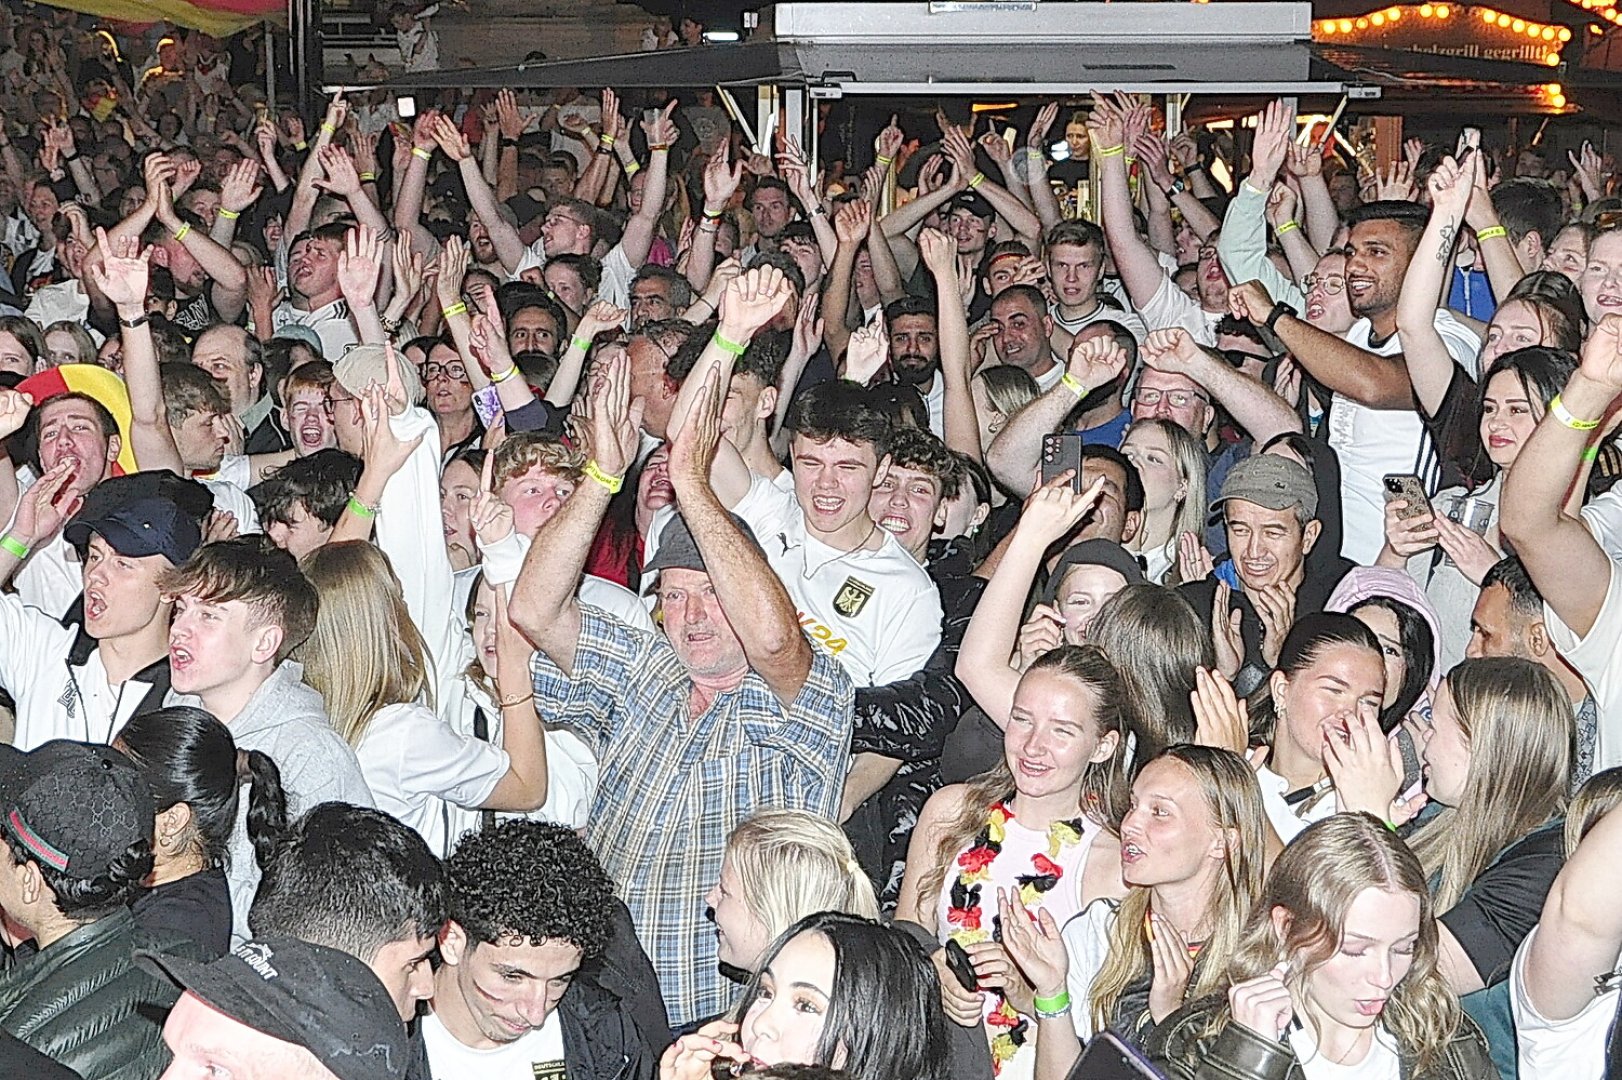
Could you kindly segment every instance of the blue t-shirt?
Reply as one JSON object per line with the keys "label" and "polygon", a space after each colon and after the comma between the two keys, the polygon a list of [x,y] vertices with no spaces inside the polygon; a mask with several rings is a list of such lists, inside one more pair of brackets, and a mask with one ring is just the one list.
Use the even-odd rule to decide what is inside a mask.
{"label": "blue t-shirt", "polygon": [[1118,449],[1131,422],[1131,412],[1124,407],[1116,416],[1102,424],[1080,431],[1083,445],[1104,445]]}

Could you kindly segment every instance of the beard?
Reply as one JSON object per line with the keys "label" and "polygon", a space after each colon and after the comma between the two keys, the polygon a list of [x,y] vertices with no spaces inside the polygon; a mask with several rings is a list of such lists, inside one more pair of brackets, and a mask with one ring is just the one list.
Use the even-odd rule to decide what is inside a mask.
{"label": "beard", "polygon": [[892,359],[892,370],[897,381],[915,387],[921,387],[931,382],[938,367],[938,362],[934,359],[914,352],[896,354]]}

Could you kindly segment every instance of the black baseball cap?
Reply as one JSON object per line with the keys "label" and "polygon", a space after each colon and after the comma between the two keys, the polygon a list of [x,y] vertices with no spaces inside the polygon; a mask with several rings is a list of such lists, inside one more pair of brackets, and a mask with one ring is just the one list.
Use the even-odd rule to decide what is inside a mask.
{"label": "black baseball cap", "polygon": [[158,495],[138,498],[110,508],[100,515],[88,516],[83,507],[64,528],[64,538],[81,551],[88,545],[91,535],[97,535],[121,555],[134,558],[162,555],[175,567],[185,563],[203,542],[199,521],[171,499]]}
{"label": "black baseball cap", "polygon": [[[649,575],[660,570],[673,568],[694,570],[708,573],[702,554],[683,517],[677,514],[665,527],[660,535],[659,546],[653,558],[643,569],[643,575]],[[733,513],[732,518],[733,523],[755,547],[759,549],[759,543],[752,530],[741,518]]]}
{"label": "black baseball cap", "polygon": [[397,1080],[405,1075],[408,1050],[405,1028],[389,994],[370,967],[348,953],[282,936],[267,936],[239,944],[231,953],[208,964],[147,951],[135,954],[138,964],[169,979],[218,1012],[258,1032],[307,1049],[340,1080]]}
{"label": "black baseball cap", "polygon": [[152,839],[156,809],[147,780],[124,754],[109,746],[54,739],[27,753],[8,745],[0,745],[0,814],[6,819],[13,837],[30,857],[60,873],[81,881],[101,876],[135,844]]}
{"label": "black baseball cap", "polygon": [[992,206],[984,197],[973,191],[964,191],[956,195],[948,202],[946,210],[947,214],[957,210],[965,210],[982,219],[990,219],[995,217],[996,212]]}
{"label": "black baseball cap", "polygon": [[1129,585],[1144,582],[1145,578],[1137,559],[1120,544],[1101,538],[1093,538],[1076,543],[1063,552],[1049,577],[1044,596],[1045,603],[1054,603],[1067,573],[1074,567],[1085,565],[1101,566],[1119,573]]}

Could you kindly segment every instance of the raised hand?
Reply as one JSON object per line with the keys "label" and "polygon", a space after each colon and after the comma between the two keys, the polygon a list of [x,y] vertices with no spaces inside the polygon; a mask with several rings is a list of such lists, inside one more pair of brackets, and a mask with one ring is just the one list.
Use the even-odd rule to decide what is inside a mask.
{"label": "raised hand", "polygon": [[700,1027],[696,1033],[680,1036],[662,1055],[659,1065],[659,1080],[711,1080],[712,1070],[719,1058],[729,1061],[741,1068],[750,1062],[749,1056],[735,1040],[739,1025],[728,1021],[715,1021]]}
{"label": "raised hand", "polygon": [[606,330],[623,326],[629,313],[606,300],[597,299],[588,305],[581,318],[576,335],[589,340]]}
{"label": "raised hand", "polygon": [[1040,108],[1027,131],[1026,146],[1032,149],[1045,150],[1048,135],[1058,116],[1059,106],[1058,102],[1050,102]]}
{"label": "raised hand", "polygon": [[1611,389],[1613,393],[1622,392],[1622,315],[1607,314],[1590,333],[1582,348],[1579,369],[1582,375],[1591,381]]}
{"label": "raised hand", "polygon": [[1093,151],[1124,145],[1125,115],[1115,104],[1103,95],[1094,91],[1092,95],[1093,107],[1086,122]]}
{"label": "raised hand", "polygon": [[1195,687],[1189,695],[1196,726],[1194,740],[1195,744],[1224,748],[1243,755],[1249,743],[1249,724],[1247,703],[1236,695],[1228,679],[1219,671],[1209,671],[1203,667],[1197,667]]}
{"label": "raised hand", "polygon": [[469,259],[469,247],[461,236],[452,234],[443,244],[437,258],[437,268],[436,289],[442,309],[451,307],[459,301]]}
{"label": "raised hand", "polygon": [[1388,170],[1377,170],[1372,185],[1372,199],[1367,201],[1417,201],[1418,190],[1414,178],[1414,168],[1408,161],[1394,162]]}
{"label": "raised hand", "polygon": [[126,236],[114,245],[108,238],[104,229],[96,228],[97,247],[101,257],[87,264],[87,268],[96,286],[111,304],[122,311],[132,311],[144,307],[149,278],[150,249],[140,250],[138,236]]}
{"label": "raised hand", "polygon": [[355,167],[363,177],[368,173],[375,177],[378,171],[377,146],[380,137],[375,133],[357,132],[351,135],[352,159]]}
{"label": "raised hand", "polygon": [[676,141],[680,134],[672,117],[679,100],[672,98],[664,107],[650,119],[641,120],[641,126],[650,148],[657,145],[668,147]]}
{"label": "raised hand", "polygon": [[813,291],[802,299],[793,330],[791,353],[798,358],[809,358],[816,350],[823,338],[825,326],[823,320],[818,315],[820,308],[820,294]]}
{"label": "raised hand", "polygon": [[1464,576],[1479,586],[1488,571],[1502,559],[1502,553],[1479,534],[1443,516],[1435,516],[1434,523],[1441,548],[1455,564]]}
{"label": "raised hand", "polygon": [[898,123],[897,114],[892,114],[889,123],[876,137],[874,147],[877,157],[888,158],[893,165],[905,142],[905,136]]}
{"label": "raised hand", "polygon": [[1229,302],[1230,312],[1236,318],[1260,324],[1265,322],[1273,306],[1272,298],[1258,280],[1235,284],[1229,291]]}
{"label": "raised hand", "polygon": [[254,203],[261,195],[262,189],[259,179],[261,168],[257,162],[246,158],[231,166],[221,184],[220,209],[239,214]]}
{"label": "raised hand", "polygon": [[1579,151],[1568,151],[1568,158],[1573,168],[1574,175],[1581,186],[1585,198],[1590,201],[1603,197],[1605,192],[1605,178],[1603,160],[1590,141],[1584,140]]}
{"label": "raised hand", "polygon": [[706,369],[704,380],[680,429],[674,434],[669,459],[670,478],[679,501],[709,490],[709,477],[720,438],[720,416],[727,389],[721,378],[718,366]]}
{"label": "raised hand", "polygon": [[1134,146],[1139,138],[1150,129],[1152,118],[1150,110],[1146,100],[1136,95],[1127,95],[1117,91],[1116,98],[1124,120],[1123,129],[1123,143],[1129,147]]}
{"label": "raised hand", "polygon": [[887,336],[881,323],[876,320],[866,324],[852,333],[847,346],[844,377],[865,386],[882,370],[888,359],[889,351]]}
{"label": "raised hand", "polygon": [[1072,473],[1067,471],[1038,487],[1026,501],[1015,531],[1015,538],[1040,544],[1044,550],[1053,542],[1068,534],[1096,505],[1101,496],[1104,479],[1101,475],[1082,492],[1076,492],[1071,488]]}
{"label": "raised hand", "polygon": [[729,340],[744,343],[782,311],[792,297],[793,289],[780,270],[770,267],[758,267],[741,274],[723,290],[719,307],[719,325]]}
{"label": "raised hand", "polygon": [[316,187],[346,199],[362,190],[359,175],[348,152],[339,146],[330,143],[319,151],[317,157],[326,178],[315,180]]}
{"label": "raised hand", "polygon": [[410,230],[398,232],[391,253],[391,259],[397,294],[408,302],[420,291],[424,282],[424,260],[421,254],[414,251],[414,243]]}
{"label": "raised hand", "polygon": [[587,395],[588,403],[584,425],[590,456],[602,471],[613,476],[623,476],[634,462],[639,443],[642,403],[640,398],[633,402],[630,393],[630,363],[627,355],[621,351],[600,358],[591,375]]}
{"label": "raised hand", "polygon": [[1199,160],[1198,144],[1192,135],[1185,131],[1171,138],[1168,144],[1168,149],[1177,162],[1185,171],[1191,169],[1198,164]]}
{"label": "raised hand", "polygon": [[43,474],[19,499],[8,534],[29,547],[56,536],[65,521],[78,511],[83,501],[82,495],[73,492],[70,486],[78,471],[78,463],[71,459],[64,459]]}
{"label": "raised hand", "polygon": [[381,236],[373,229],[363,225],[350,229],[346,235],[344,250],[339,254],[337,275],[341,293],[351,307],[364,308],[373,304],[381,274],[383,261]]}
{"label": "raised hand", "polygon": [[1479,166],[1470,160],[1476,154],[1468,149],[1464,153],[1471,155],[1462,164],[1451,156],[1445,156],[1427,179],[1427,188],[1431,196],[1433,213],[1441,215],[1444,219],[1455,223],[1463,218],[1473,192],[1473,169]]}
{"label": "raised hand", "polygon": [[[495,103],[495,110],[501,137],[508,139],[517,139],[530,127],[538,121],[534,115],[526,117],[520,113],[516,97],[511,89],[503,88],[498,93]],[[612,91],[605,91],[604,99],[605,103],[612,97]],[[607,118],[609,114],[606,110],[603,115]]]}
{"label": "raised hand", "polygon": [[285,293],[277,283],[275,268],[271,266],[247,268],[247,291],[250,308],[255,311],[268,311],[278,305],[285,297]]}
{"label": "raised hand", "polygon": [[1169,165],[1169,152],[1165,140],[1153,132],[1145,131],[1138,135],[1132,145],[1132,150],[1148,172],[1155,185],[1163,190],[1171,187],[1173,178]]}
{"label": "raised hand", "polygon": [[1003,166],[1012,160],[1013,150],[1005,139],[993,132],[988,132],[979,137],[978,144],[992,160]]}
{"label": "raised hand", "polygon": [[1279,182],[1274,185],[1268,197],[1265,212],[1268,222],[1276,231],[1288,222],[1295,221],[1298,202],[1297,194],[1287,183]]}
{"label": "raised hand", "polygon": [[942,141],[943,150],[953,167],[953,174],[949,182],[955,189],[964,189],[977,172],[972,146],[960,130],[954,126],[948,126]]}
{"label": "raised hand", "polygon": [[1244,648],[1241,632],[1242,613],[1231,605],[1231,587],[1219,580],[1214,593],[1211,620],[1211,627],[1218,670],[1228,679],[1235,677],[1243,664]]}
{"label": "raised hand", "polygon": [[873,207],[864,199],[856,199],[840,204],[835,212],[833,221],[837,240],[841,245],[851,247],[859,246],[869,235],[873,218]]}
{"label": "raised hand", "polygon": [[997,892],[999,919],[1003,947],[1033,988],[1036,996],[1045,998],[1057,995],[1066,989],[1069,964],[1069,956],[1058,925],[1052,914],[1044,908],[1032,914],[1016,895],[999,888]]}
{"label": "raised hand", "polygon": [[480,489],[470,513],[470,520],[481,550],[506,539],[514,530],[514,516],[511,506],[502,501],[493,489],[493,469],[495,453],[486,454],[481,471]]}
{"label": "raised hand", "polygon": [[175,163],[175,171],[173,185],[172,196],[177,199],[184,194],[196,181],[201,176],[202,163],[192,158],[184,158]]}
{"label": "raised hand", "polygon": [[430,130],[433,140],[452,162],[459,162],[472,156],[471,148],[466,137],[456,123],[447,116],[437,115]]}
{"label": "raised hand", "polygon": [[1023,672],[1043,655],[1065,644],[1064,636],[1065,620],[1057,609],[1047,604],[1038,604],[1033,609],[1030,617],[1021,625],[1016,642],[1019,670]]}
{"label": "raised hand", "polygon": [[1185,531],[1178,538],[1178,553],[1179,575],[1182,581],[1189,582],[1202,580],[1210,575],[1214,569],[1214,560],[1198,534],[1192,531]]}
{"label": "raised hand", "polygon": [[1152,331],[1144,338],[1141,352],[1145,365],[1157,371],[1186,375],[1193,364],[1198,362],[1201,355],[1200,347],[1183,328],[1169,328]]}
{"label": "raised hand", "polygon": [[0,439],[7,438],[22,428],[33,405],[33,398],[25,393],[10,389],[0,388]]}
{"label": "raised hand", "polygon": [[1079,337],[1073,340],[1067,362],[1067,373],[1080,383],[1083,389],[1088,393],[1108,384],[1120,376],[1126,369],[1129,359],[1124,349],[1111,337],[1098,337],[1083,339]]}
{"label": "raised hand", "polygon": [[1315,145],[1303,145],[1293,142],[1289,143],[1285,166],[1289,174],[1298,178],[1317,176],[1322,174],[1323,158],[1322,151]]}
{"label": "raised hand", "polygon": [[1273,100],[1259,114],[1251,154],[1252,162],[1248,181],[1256,190],[1269,191],[1285,161],[1295,130],[1295,116],[1283,100]]}
{"label": "raised hand", "polygon": [[936,276],[955,275],[957,270],[957,258],[958,250],[955,238],[941,231],[926,227],[919,234],[917,242],[920,256],[927,269]]}
{"label": "raised hand", "polygon": [[705,208],[714,211],[724,210],[731,202],[741,181],[743,168],[741,164],[730,164],[730,151],[727,143],[722,141],[708,159],[703,172],[703,183]]}
{"label": "raised hand", "polygon": [[1277,583],[1247,592],[1264,630],[1261,646],[1262,659],[1270,666],[1276,666],[1282,649],[1283,642],[1294,622],[1296,601],[1296,590],[1286,583]]}
{"label": "raised hand", "polygon": [[788,185],[791,192],[808,211],[820,204],[810,177],[808,163],[796,140],[789,138],[785,144],[785,150],[776,156],[778,172]]}

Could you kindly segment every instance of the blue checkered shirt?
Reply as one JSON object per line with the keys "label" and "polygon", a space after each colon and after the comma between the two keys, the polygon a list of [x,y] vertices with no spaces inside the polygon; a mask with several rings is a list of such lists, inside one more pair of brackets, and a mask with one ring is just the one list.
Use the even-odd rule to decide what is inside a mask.
{"label": "blue checkered shirt", "polygon": [[855,688],[837,661],[816,648],[808,677],[792,706],[786,708],[753,670],[736,689],[721,693],[702,716],[690,715],[691,678],[664,636],[634,629],[598,609],[583,605],[572,679],[538,651],[533,666],[536,705],[547,723],[572,728],[584,737],[600,761],[601,776],[585,833],[631,911],[640,938],[655,967],[673,1024],[710,1017],[730,1006],[735,989],[719,972],[717,943],[703,897],[718,879],[727,836],[748,815],[763,808],[801,809],[833,818],[836,813],[848,764]]}

